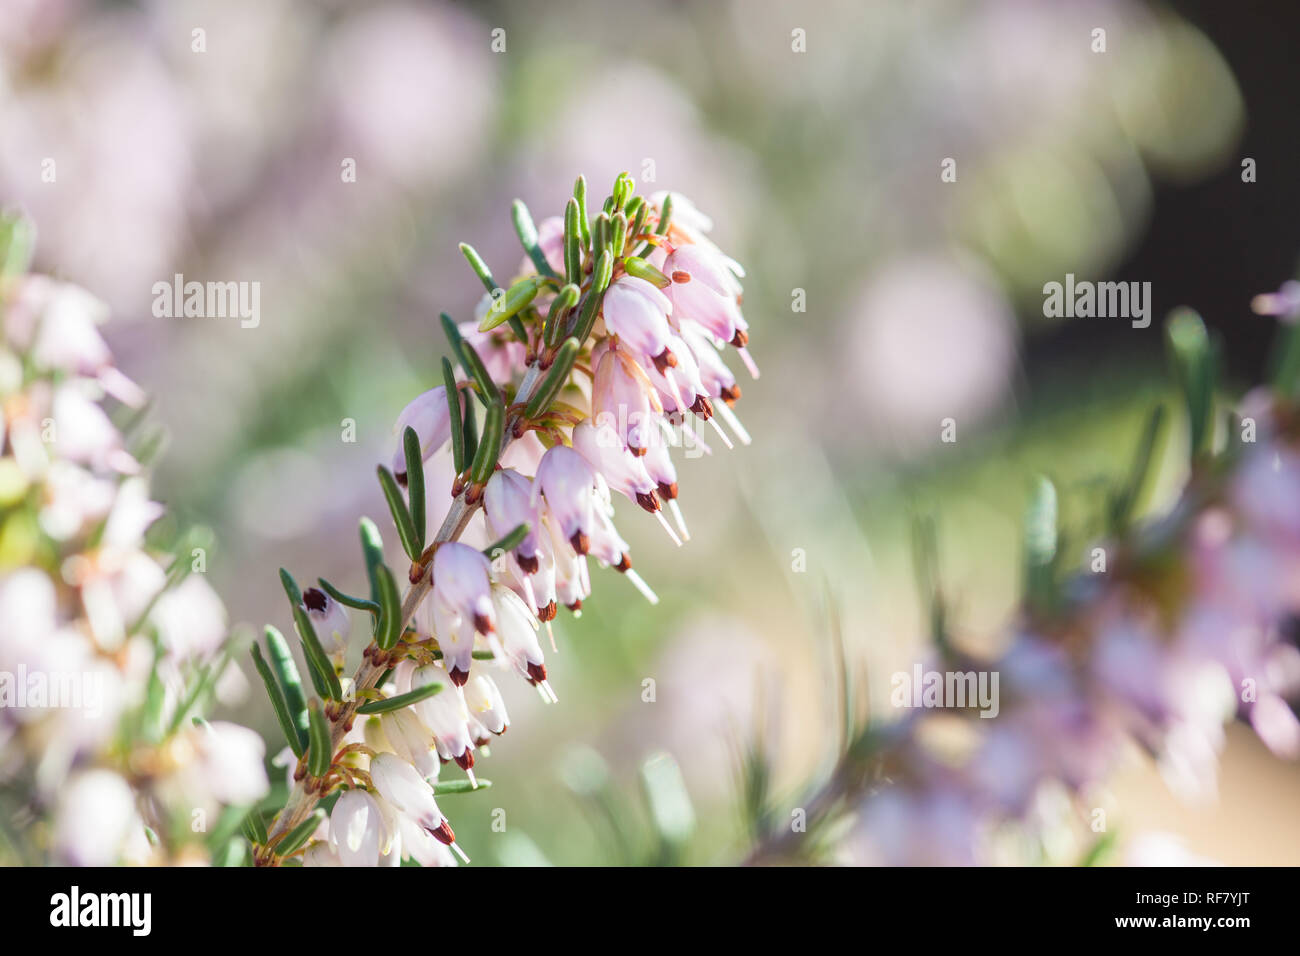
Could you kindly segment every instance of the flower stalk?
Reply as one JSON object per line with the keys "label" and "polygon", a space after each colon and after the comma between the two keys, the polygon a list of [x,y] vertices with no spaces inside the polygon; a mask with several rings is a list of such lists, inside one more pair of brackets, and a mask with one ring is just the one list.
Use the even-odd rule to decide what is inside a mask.
{"label": "flower stalk", "polygon": [[[362,543],[371,589],[369,601],[348,597],[330,586],[311,599],[321,622],[347,607],[371,612],[373,633],[351,678],[335,673],[292,577],[283,577],[319,704],[307,705],[308,747],[297,741],[290,797],[254,850],[257,864],[274,866],[305,846],[304,861],[376,864],[393,853],[427,865],[452,862],[448,850],[463,857],[450,827],[432,802],[433,792],[455,792],[436,780],[439,762],[455,761],[475,790],[474,749],[508,726],[500,693],[477,661],[490,660],[521,675],[547,700],[555,702],[537,635],[562,605],[577,615],[590,589],[589,558],[621,574],[653,603],[659,599],[632,567],[627,545],[614,527],[610,492],[618,491],[655,516],[675,544],[683,541],[660,514],[662,492],[684,532],[662,431],[693,435],[686,417],[711,418],[713,400],[727,401],[734,382],[716,354],[745,326],[738,310],[740,269],[703,235],[707,220],[666,225],[667,197],[633,197],[635,181],[622,173],[592,231],[586,218],[586,182],[580,177],[562,215],[536,223],[522,202],[515,201],[511,217],[525,254],[520,273],[504,291],[475,249],[463,243],[460,250],[487,291],[477,321],[458,326],[444,313],[440,319],[455,361],[442,360],[440,385],[414,400],[398,419],[399,445],[391,468],[378,467],[380,484],[409,564],[406,589],[399,597],[374,523],[362,519]],[[288,839],[311,821],[321,798],[344,788],[323,838]],[[442,512],[443,481],[425,472],[432,458],[451,466],[450,502],[436,532],[426,541],[425,523]],[[266,680],[286,735],[304,720]],[[461,539],[484,511],[483,526],[498,542],[482,552]],[[675,290],[691,280],[688,267],[697,270],[710,293],[674,301]],[[668,257],[690,247],[698,254],[669,278],[663,267]],[[643,257],[631,255],[653,225],[658,240]],[[459,398],[466,388],[484,405],[482,429],[472,403]],[[604,384],[612,361],[622,377]],[[701,366],[715,371],[710,385],[699,376]],[[384,762],[383,780],[366,771]],[[326,622],[326,637],[339,637],[340,629]]]}

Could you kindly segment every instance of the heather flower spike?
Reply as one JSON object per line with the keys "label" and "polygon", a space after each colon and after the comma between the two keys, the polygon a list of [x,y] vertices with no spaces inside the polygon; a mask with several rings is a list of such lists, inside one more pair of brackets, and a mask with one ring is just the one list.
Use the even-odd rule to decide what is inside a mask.
{"label": "heather flower spike", "polygon": [[[510,216],[524,252],[513,274],[497,277],[472,246],[460,249],[485,291],[475,315],[460,322],[441,314],[450,350],[430,387],[401,410],[395,429],[396,447],[377,475],[410,567],[399,574],[387,565],[378,525],[363,518],[360,535],[369,595],[355,598],[327,584],[300,592],[286,572],[283,579],[317,699],[305,701],[302,685],[279,665],[282,640],[253,656],[290,744],[293,788],[286,804],[262,834],[253,827],[255,863],[274,866],[301,852],[305,865],[394,865],[402,858],[433,866],[467,862],[432,794],[442,761],[465,776],[438,786],[473,791],[491,784],[478,776],[484,746],[509,726],[501,679],[521,679],[552,704],[557,701],[539,638],[543,623],[555,649],[553,622],[561,605],[577,616],[593,592],[592,565],[620,572],[652,605],[658,598],[633,567],[629,546],[616,527],[616,496],[653,516],[676,546],[688,538],[671,451],[678,429],[707,451],[687,419],[707,421],[729,448],[732,442],[715,417],[746,443],[749,437],[730,410],[741,394],[719,350],[736,347],[748,367],[748,324],[740,311],[739,267],[707,239],[708,220],[681,196],[636,196],[634,179],[624,172],[591,219],[584,177],[552,216],[538,220],[517,200]],[[358,643],[348,609],[366,611],[372,629],[355,673],[341,678],[347,648]],[[459,540],[482,510],[482,525],[472,532],[496,543],[484,550]],[[341,788],[328,822],[314,823],[317,802]]]}

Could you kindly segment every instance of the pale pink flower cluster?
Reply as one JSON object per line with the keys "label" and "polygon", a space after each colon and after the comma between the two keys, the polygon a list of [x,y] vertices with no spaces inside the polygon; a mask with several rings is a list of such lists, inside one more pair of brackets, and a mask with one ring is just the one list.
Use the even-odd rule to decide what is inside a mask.
{"label": "pale pink flower cluster", "polygon": [[[178,708],[198,668],[216,659],[226,637],[225,609],[199,573],[169,589],[168,570],[144,545],[145,532],[164,510],[150,498],[146,478],[102,404],[105,398],[134,413],[145,401],[138,388],[116,369],[97,327],[106,317],[104,307],[86,292],[41,275],[0,278],[0,791],[50,825],[32,828],[43,861],[82,865],[205,859],[198,840],[179,847],[146,836],[172,833],[175,816],[189,833],[196,818],[214,826],[222,805],[251,805],[268,791],[260,736],[240,726],[218,722],[196,726]],[[180,720],[175,732],[127,732],[145,712],[161,728]]]}
{"label": "pale pink flower cluster", "polygon": [[[740,310],[742,270],[707,238],[710,221],[676,194],[671,222],[645,259],[662,275],[663,287],[623,271],[621,255],[591,335],[545,424],[515,429],[496,469],[482,488],[481,504],[460,540],[439,543],[432,554],[432,592],[416,610],[407,646],[437,646],[437,657],[401,660],[381,691],[389,698],[439,681],[441,692],[409,707],[359,722],[344,740],[374,755],[356,758],[374,786],[344,793],[304,854],[304,865],[395,865],[405,855],[427,865],[453,863],[454,835],[432,796],[442,763],[455,762],[474,784],[474,751],[508,728],[505,703],[487,668],[516,673],[550,702],[557,700],[547,675],[541,630],[549,632],[561,604],[577,615],[592,591],[591,561],[621,573],[653,604],[658,598],[632,567],[629,545],[615,526],[614,494],[621,495],[655,517],[676,545],[689,537],[678,499],[679,485],[669,449],[682,444],[710,451],[697,430],[706,421],[729,448],[732,442],[715,415],[743,442],[751,440],[732,409],[741,391],[720,353],[734,347],[754,377],[759,373],[747,351],[747,323]],[[437,528],[465,480],[454,473],[448,449],[452,426],[446,389],[440,385],[415,398],[399,416],[390,468],[406,484],[402,433],[414,428],[424,460],[428,525]],[[510,392],[526,378],[536,341],[525,347],[504,326],[485,333],[469,322],[459,329],[496,382]],[[538,225],[539,246],[555,272],[563,274],[563,220],[547,219]],[[528,531],[508,552],[486,556],[481,549],[526,524]],[[663,196],[650,197],[646,233],[658,225]],[[325,594],[316,621],[342,610]],[[534,303],[543,316],[555,293],[548,291]],[[524,259],[520,279],[536,272],[531,260]],[[667,501],[676,529],[661,513]],[[480,318],[493,302],[485,296]]]}
{"label": "pale pink flower cluster", "polygon": [[937,749],[920,729],[930,716],[917,710],[887,731],[883,762],[889,783],[863,801],[851,856],[860,861],[887,864],[971,864],[988,863],[1007,824],[1024,825],[1036,819],[1044,792],[1060,787],[1076,797],[1074,809],[1052,823],[1093,837],[1093,806],[1088,802],[1132,743],[1152,757],[1173,793],[1187,800],[1213,800],[1225,724],[1235,718],[1248,721],[1268,748],[1283,759],[1300,757],[1300,724],[1286,699],[1300,690],[1300,652],[1283,631],[1300,611],[1300,452],[1293,433],[1285,434],[1264,390],[1248,396],[1240,412],[1256,425],[1255,441],[1243,443],[1229,481],[1212,496],[1193,490],[1125,559],[1131,566],[1085,577],[1075,610],[1054,626],[1026,622],[1004,657],[992,662],[930,663],[936,669],[997,671],[1001,709],[995,719],[966,721],[975,736],[957,760]]}

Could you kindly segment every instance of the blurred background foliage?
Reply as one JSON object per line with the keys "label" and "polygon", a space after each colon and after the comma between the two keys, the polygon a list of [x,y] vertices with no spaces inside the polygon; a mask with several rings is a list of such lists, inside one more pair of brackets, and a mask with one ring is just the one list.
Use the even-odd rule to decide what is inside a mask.
{"label": "blurred background foliage", "polygon": [[[1124,0],[855,2],[469,4],[324,0],[6,0],[0,22],[0,200],[26,208],[41,229],[39,266],[87,285],[114,307],[109,336],[124,369],[150,390],[171,438],[156,484],[172,511],[157,536],[200,522],[216,531],[209,573],[236,622],[287,624],[275,568],[356,590],[358,515],[387,519],[372,465],[392,447],[391,425],[406,400],[439,381],[438,311],[468,320],[480,293],[455,244],[473,242],[500,276],[519,262],[507,206],[518,195],[540,216],[557,213],[579,171],[599,189],[626,168],[645,192],[671,188],[693,198],[717,220],[715,239],[747,266],[745,307],[763,374],[739,407],[756,445],[684,463],[682,500],[694,539],[679,551],[630,511],[622,520],[640,568],[665,600],[649,609],[614,575],[604,575],[580,620],[561,617],[551,676],[562,703],[549,709],[512,684],[512,727],[482,769],[493,791],[447,798],[446,810],[476,862],[712,862],[744,855],[734,767],[747,739],[764,729],[777,793],[788,792],[824,758],[833,732],[829,614],[839,615],[853,671],[883,714],[890,672],[908,666],[925,629],[912,578],[911,517],[934,514],[958,632],[973,651],[1000,647],[1018,594],[1020,521],[1033,473],[1048,473],[1061,489],[1064,521],[1086,529],[1106,479],[1123,472],[1149,406],[1166,396],[1159,319],[1183,301],[1198,307],[1225,343],[1238,386],[1259,374],[1271,328],[1248,314],[1249,297],[1291,276],[1297,248],[1296,137],[1295,12],[1290,5],[1157,4]],[[1276,796],[1296,793],[1300,780],[1233,736],[1220,805],[1178,810],[1140,762],[1116,783],[1124,832],[1172,826],[1224,862],[1296,861],[1297,829]],[[1041,286],[1070,274],[1154,283],[1153,325],[1139,330],[1120,319],[1044,320]],[[152,317],[152,284],[180,272],[188,279],[261,282],[262,323]],[[254,693],[235,706],[275,738],[269,707]],[[1260,183],[1241,183],[1243,156],[1258,159]],[[1157,508],[1181,477],[1169,470],[1151,502]],[[956,419],[958,443],[941,444],[939,421]],[[940,182],[943,159],[956,160],[957,182]],[[491,831],[494,807],[507,810],[505,834]],[[1252,847],[1251,832],[1291,835]],[[40,179],[45,158],[57,162],[55,183]],[[1106,30],[1106,52],[1093,52],[1094,28]]]}

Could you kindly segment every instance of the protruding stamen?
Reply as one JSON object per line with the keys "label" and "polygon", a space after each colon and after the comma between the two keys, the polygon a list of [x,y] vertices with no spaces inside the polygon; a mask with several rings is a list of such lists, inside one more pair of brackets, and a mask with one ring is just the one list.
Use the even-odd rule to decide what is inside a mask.
{"label": "protruding stamen", "polygon": [[659,511],[660,505],[659,500],[654,491],[647,492],[636,492],[635,499],[638,505],[646,511],[653,514]]}
{"label": "protruding stamen", "polygon": [[632,582],[634,585],[647,600],[651,604],[656,606],[659,602],[659,598],[654,592],[635,570],[628,569],[625,573],[626,579]]}
{"label": "protruding stamen", "polygon": [[[558,653],[558,650],[551,621],[548,617],[545,623],[550,644],[554,653]],[[551,602],[551,606],[552,610],[551,617],[554,618],[554,602]]]}
{"label": "protruding stamen", "polygon": [[675,497],[668,500],[668,506],[681,533],[681,537],[683,541],[689,541],[690,537],[689,532],[685,523],[681,509]]}
{"label": "protruding stamen", "polygon": [[738,349],[744,348],[748,342],[748,335],[746,331],[738,328],[729,343]]}
{"label": "protruding stamen", "polygon": [[683,542],[669,524],[661,511],[654,512],[656,518],[670,538],[678,547],[682,546]]}
{"label": "protruding stamen", "polygon": [[713,414],[713,407],[707,396],[703,395],[696,395],[694,401],[690,407],[691,411],[704,420],[709,420]]}
{"label": "protruding stamen", "polygon": [[751,437],[740,421],[735,412],[727,404],[719,404],[718,409],[720,416],[721,416],[743,444],[747,445],[751,444]]}
{"label": "protruding stamen", "polygon": [[756,380],[760,377],[760,373],[756,364],[746,348],[740,348],[738,351],[744,363],[752,378]]}
{"label": "protruding stamen", "polygon": [[453,842],[449,847],[459,856],[463,863],[468,864],[470,863],[470,859],[459,846],[459,845]]}
{"label": "protruding stamen", "polygon": [[687,422],[683,419],[681,423],[682,431],[682,442],[672,441],[673,446],[680,444],[685,447],[685,439],[689,438],[704,454],[711,455],[712,449]]}
{"label": "protruding stamen", "polygon": [[713,428],[729,450],[734,448],[732,441],[720,427],[715,418],[712,417],[706,420]]}

